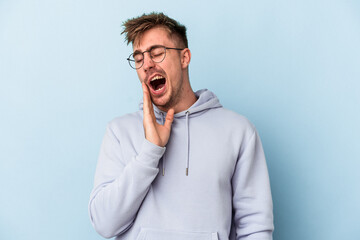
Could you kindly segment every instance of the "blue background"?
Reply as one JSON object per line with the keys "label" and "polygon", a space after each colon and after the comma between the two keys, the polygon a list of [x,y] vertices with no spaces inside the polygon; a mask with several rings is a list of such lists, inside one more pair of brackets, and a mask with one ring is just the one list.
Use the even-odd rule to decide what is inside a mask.
{"label": "blue background", "polygon": [[135,71],[130,68],[126,60],[132,49],[124,43],[124,37],[120,35],[122,22],[143,12],[162,11],[186,25],[192,57],[190,68],[190,78],[194,90],[208,88],[216,93],[224,106],[248,117],[256,126],[262,139],[268,163],[274,203],[275,225],[274,240],[358,239],[360,235],[360,160],[360,107],[360,1],[307,0],[247,1],[182,1],[177,3],[168,1],[111,1],[75,0],[49,1],[43,0],[21,1],[0,0],[0,219],[0,239],[38,239],[103,239],[93,230],[88,217],[87,207],[100,146],[107,122],[116,116],[137,110],[142,93]]}

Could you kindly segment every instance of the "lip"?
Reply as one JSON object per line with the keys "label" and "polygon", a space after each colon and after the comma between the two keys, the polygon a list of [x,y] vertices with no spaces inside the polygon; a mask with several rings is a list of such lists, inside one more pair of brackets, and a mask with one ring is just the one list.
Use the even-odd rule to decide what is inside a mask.
{"label": "lip", "polygon": [[156,91],[152,88],[150,83],[152,78],[153,79],[156,76],[160,76],[165,78],[166,79],[162,74],[156,73],[152,75],[148,78],[147,82],[148,88],[153,96],[157,96],[163,94],[165,92],[167,85],[166,80],[164,86],[161,90]]}

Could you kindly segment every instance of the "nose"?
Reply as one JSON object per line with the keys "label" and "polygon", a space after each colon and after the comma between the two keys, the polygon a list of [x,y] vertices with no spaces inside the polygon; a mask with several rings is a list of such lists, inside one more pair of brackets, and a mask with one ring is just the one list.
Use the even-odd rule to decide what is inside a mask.
{"label": "nose", "polygon": [[153,60],[152,60],[149,52],[145,52],[147,53],[144,53],[144,60],[143,67],[145,71],[147,71],[155,66],[155,64]]}

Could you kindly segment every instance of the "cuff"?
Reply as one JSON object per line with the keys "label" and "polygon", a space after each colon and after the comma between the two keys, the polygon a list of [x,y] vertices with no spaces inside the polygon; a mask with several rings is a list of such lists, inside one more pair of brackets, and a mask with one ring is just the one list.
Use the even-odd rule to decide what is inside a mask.
{"label": "cuff", "polygon": [[163,155],[165,153],[166,147],[161,147],[156,145],[145,139],[142,145],[141,150],[136,159],[137,160],[144,165],[154,168],[157,168],[160,159]]}

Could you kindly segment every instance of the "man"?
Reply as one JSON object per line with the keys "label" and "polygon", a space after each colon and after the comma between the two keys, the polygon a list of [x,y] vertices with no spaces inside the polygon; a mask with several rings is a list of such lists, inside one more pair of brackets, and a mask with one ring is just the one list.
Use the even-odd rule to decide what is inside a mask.
{"label": "man", "polygon": [[260,139],[253,125],[245,118],[231,111],[224,109],[215,95],[207,90],[201,90],[194,93],[190,85],[188,69],[191,57],[186,36],[186,28],[174,20],[161,13],[154,13],[131,19],[124,23],[126,38],[133,46],[133,52],[128,59],[130,66],[136,70],[143,88],[143,103],[140,111],[114,119],[108,125],[101,149],[95,177],[95,185],[90,197],[89,208],[91,222],[98,233],[107,238],[161,240],[249,239],[266,240],[272,239],[273,224],[272,203],[268,173]]}

